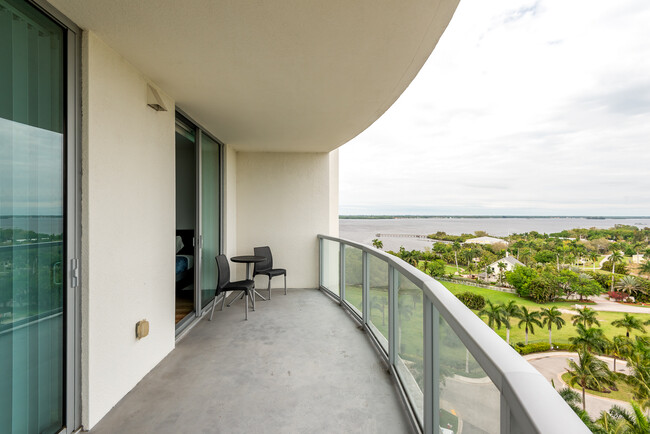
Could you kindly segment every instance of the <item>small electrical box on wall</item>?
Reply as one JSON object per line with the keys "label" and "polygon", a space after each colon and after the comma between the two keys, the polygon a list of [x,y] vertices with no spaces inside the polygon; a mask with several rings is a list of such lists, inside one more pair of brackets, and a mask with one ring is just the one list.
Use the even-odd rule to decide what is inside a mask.
{"label": "small electrical box on wall", "polygon": [[142,320],[137,322],[136,325],[135,329],[136,333],[136,339],[140,340],[141,339],[145,337],[149,334],[149,322],[145,319]]}

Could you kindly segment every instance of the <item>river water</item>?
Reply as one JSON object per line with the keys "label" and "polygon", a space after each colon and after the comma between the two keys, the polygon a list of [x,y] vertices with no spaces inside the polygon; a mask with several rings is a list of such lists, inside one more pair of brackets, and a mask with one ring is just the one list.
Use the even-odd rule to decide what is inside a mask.
{"label": "river water", "polygon": [[[514,217],[494,218],[476,218],[437,217],[431,218],[363,219],[339,219],[340,237],[362,243],[371,245],[373,239],[377,238],[376,233],[389,234],[413,234],[426,235],[441,231],[454,235],[474,232],[480,230],[484,231],[495,237],[501,237],[516,233],[535,231],[542,233],[552,233],[575,228],[609,228],[618,225],[633,225],[641,228],[650,226],[650,218],[627,218],[623,219],[603,218],[579,218],[575,217],[557,218]],[[411,238],[389,237],[380,237],[385,250],[398,250],[401,245],[409,250],[429,248],[433,245],[430,241]]]}

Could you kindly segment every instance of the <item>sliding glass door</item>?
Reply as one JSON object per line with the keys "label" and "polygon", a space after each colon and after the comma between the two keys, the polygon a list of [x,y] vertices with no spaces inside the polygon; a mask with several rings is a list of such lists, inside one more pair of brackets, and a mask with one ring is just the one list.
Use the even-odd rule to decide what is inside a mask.
{"label": "sliding glass door", "polygon": [[65,88],[66,30],[25,1],[0,0],[0,433],[56,433],[65,425],[66,332],[66,214],[65,191],[66,147],[66,113]]}
{"label": "sliding glass door", "polygon": [[221,253],[222,229],[221,225],[222,175],[222,157],[223,145],[190,120],[185,114],[176,113],[176,236],[182,238],[184,246],[177,253],[177,263],[181,261],[178,256],[191,256],[193,267],[184,280],[178,274],[180,269],[177,264],[176,307],[177,335],[202,312],[214,298],[217,276],[215,256]]}
{"label": "sliding glass door", "polygon": [[220,197],[221,177],[220,162],[220,144],[202,131],[201,136],[201,169],[200,173],[201,193],[201,220],[200,224],[201,232],[201,280],[200,304],[203,309],[214,297],[217,279],[217,274],[215,256],[220,253],[220,227]]}

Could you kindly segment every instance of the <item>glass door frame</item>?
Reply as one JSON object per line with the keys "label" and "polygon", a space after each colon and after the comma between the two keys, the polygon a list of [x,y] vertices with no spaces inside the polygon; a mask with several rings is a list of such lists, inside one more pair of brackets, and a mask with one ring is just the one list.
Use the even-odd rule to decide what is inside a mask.
{"label": "glass door frame", "polygon": [[203,242],[202,203],[202,135],[204,134],[214,141],[219,145],[219,240],[219,252],[223,254],[224,248],[224,219],[225,211],[224,207],[225,179],[224,173],[225,149],[225,144],[211,133],[184,111],[180,108],[176,107],[175,111],[188,121],[192,123],[195,128],[196,134],[196,178],[195,183],[196,187],[195,191],[196,197],[196,217],[195,226],[196,230],[194,256],[194,280],[195,284],[194,303],[194,312],[195,316],[194,321],[189,322],[177,330],[177,338],[182,336],[183,332],[190,327],[212,307],[212,302],[208,303],[204,308],[201,308],[201,292],[202,246]]}
{"label": "glass door frame", "polygon": [[82,274],[81,251],[81,172],[82,164],[81,127],[81,28],[44,0],[25,0],[64,29],[65,38],[64,67],[64,110],[65,114],[64,149],[64,223],[66,233],[64,241],[65,263],[64,330],[63,336],[65,369],[64,374],[64,426],[60,432],[70,434],[81,428],[81,299],[83,278]]}

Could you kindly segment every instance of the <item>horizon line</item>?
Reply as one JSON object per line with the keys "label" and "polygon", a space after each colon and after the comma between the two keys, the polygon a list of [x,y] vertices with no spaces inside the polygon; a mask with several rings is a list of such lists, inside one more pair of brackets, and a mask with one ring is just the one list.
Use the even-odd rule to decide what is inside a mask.
{"label": "horizon line", "polygon": [[339,214],[339,218],[344,217],[396,217],[419,218],[436,218],[441,217],[464,218],[577,218],[600,219],[650,219],[650,216],[637,215],[623,216],[595,215],[520,215],[498,214]]}

